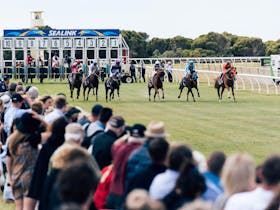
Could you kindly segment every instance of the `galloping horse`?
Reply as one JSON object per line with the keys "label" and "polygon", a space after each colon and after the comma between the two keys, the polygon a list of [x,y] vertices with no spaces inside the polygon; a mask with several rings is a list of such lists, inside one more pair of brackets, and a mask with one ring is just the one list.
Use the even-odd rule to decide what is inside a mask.
{"label": "galloping horse", "polygon": [[182,90],[183,92],[184,87],[187,87],[188,88],[187,95],[187,101],[189,101],[189,93],[191,93],[193,98],[194,103],[196,101],[194,97],[194,95],[192,91],[192,88],[195,88],[197,91],[198,97],[200,97],[199,88],[198,90],[197,83],[197,76],[195,72],[194,74],[196,75],[191,75],[187,77],[186,76],[181,79],[183,80],[181,80],[179,88],[180,92],[178,98],[182,97],[181,96]]}
{"label": "galloping horse", "polygon": [[155,98],[157,94],[159,99],[160,99],[159,93],[159,89],[163,90],[162,91],[162,99],[164,99],[164,93],[163,84],[165,73],[163,69],[159,69],[161,70],[158,70],[156,74],[151,78],[149,80],[148,85],[149,101],[151,101],[151,97],[150,99],[151,93],[151,89],[154,88],[155,90],[154,96],[154,100],[155,102]]}
{"label": "galloping horse", "polygon": [[[217,89],[218,97],[219,102],[221,102],[223,93],[225,88],[229,91],[229,88],[231,88],[232,94],[234,101],[234,102],[236,101],[234,91],[234,85],[235,77],[237,73],[236,68],[234,67],[232,67],[224,76],[222,80],[224,81],[221,83],[219,83],[220,77],[219,75],[215,80],[215,88]],[[222,88],[221,92],[220,93],[220,88]]]}
{"label": "galloping horse", "polygon": [[77,90],[77,99],[79,98],[80,90],[82,82],[83,73],[82,70],[79,70],[79,72],[70,74],[68,76],[68,80],[70,89],[70,93],[71,93],[70,97],[73,98],[73,93],[75,87]]}
{"label": "galloping horse", "polygon": [[[89,94],[92,88],[93,90],[93,95],[97,96],[96,97],[96,101],[98,101],[98,94],[99,78],[98,80],[99,76],[99,71],[96,72],[91,75],[90,76],[88,80],[88,84],[87,85],[85,80],[83,83],[83,91],[84,101],[85,99],[85,93],[87,88],[88,88],[87,97],[86,101],[87,99],[88,101]],[[94,91],[95,88],[95,93]]]}
{"label": "galloping horse", "polygon": [[120,83],[117,78],[113,78],[110,83],[109,85],[109,82],[110,78],[108,78],[106,79],[104,84],[105,84],[106,100],[107,103],[108,101],[108,92],[110,89],[109,99],[111,102],[111,99],[114,99],[114,91],[117,90],[117,94],[119,99],[119,95]]}

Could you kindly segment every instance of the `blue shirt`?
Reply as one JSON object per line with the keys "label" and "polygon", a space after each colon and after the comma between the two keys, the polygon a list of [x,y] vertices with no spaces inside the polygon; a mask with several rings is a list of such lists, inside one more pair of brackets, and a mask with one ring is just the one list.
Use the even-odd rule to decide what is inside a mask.
{"label": "blue shirt", "polygon": [[204,200],[208,200],[214,202],[216,202],[215,201],[219,195],[221,195],[224,191],[222,186],[220,182],[220,178],[214,174],[210,172],[206,172],[202,174],[204,176],[207,188],[202,197]]}

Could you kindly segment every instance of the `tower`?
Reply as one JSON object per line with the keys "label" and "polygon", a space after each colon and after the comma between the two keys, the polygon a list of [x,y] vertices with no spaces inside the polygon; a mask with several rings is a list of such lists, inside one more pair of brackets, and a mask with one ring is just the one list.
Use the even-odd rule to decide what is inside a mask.
{"label": "tower", "polygon": [[31,28],[34,29],[35,29],[41,26],[44,26],[44,22],[42,16],[43,11],[31,11]]}

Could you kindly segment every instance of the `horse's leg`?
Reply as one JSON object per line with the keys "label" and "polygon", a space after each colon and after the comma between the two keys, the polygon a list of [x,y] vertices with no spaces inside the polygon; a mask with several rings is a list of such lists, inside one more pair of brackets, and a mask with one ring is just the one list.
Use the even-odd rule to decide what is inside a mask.
{"label": "horse's leg", "polygon": [[149,100],[150,101],[151,101],[151,97],[150,99],[151,93],[151,89],[152,88],[148,87]]}
{"label": "horse's leg", "polygon": [[164,96],[164,89],[162,87],[162,99],[166,98]]}
{"label": "horse's leg", "polygon": [[232,97],[230,95],[230,89],[231,88],[227,87],[227,92],[228,90],[227,94],[227,98],[228,98]]}
{"label": "horse's leg", "polygon": [[232,93],[234,101],[235,103],[236,101],[234,91],[234,86],[232,86],[231,89],[232,89]]}
{"label": "horse's leg", "polygon": [[108,102],[108,88],[106,87],[106,83],[105,85],[105,92],[106,98],[106,102]]}
{"label": "horse's leg", "polygon": [[98,101],[98,87],[95,88],[96,94],[96,101]]}
{"label": "horse's leg", "polygon": [[79,99],[80,89],[81,88],[77,88],[77,99]]}
{"label": "horse's leg", "polygon": [[87,87],[83,86],[83,92],[84,102],[85,100],[85,96],[86,88]]}
{"label": "horse's leg", "polygon": [[188,103],[189,99],[190,88],[188,88],[187,95],[187,101]]}
{"label": "horse's leg", "polygon": [[221,101],[222,100],[222,96],[225,89],[225,87],[222,87],[222,90],[220,96]]}
{"label": "horse's leg", "polygon": [[190,87],[190,91],[191,93],[193,98],[193,102],[196,102],[196,100],[195,100],[193,92],[191,88]]}
{"label": "horse's leg", "polygon": [[181,94],[184,87],[180,86],[179,90],[180,88],[180,92],[178,96],[178,100],[181,96]]}
{"label": "horse's leg", "polygon": [[220,86],[217,87],[218,101],[221,102],[220,91]]}
{"label": "horse's leg", "polygon": [[87,101],[88,100],[91,89],[91,87],[88,87],[87,97]]}
{"label": "horse's leg", "polygon": [[120,97],[119,94],[119,87],[117,90],[118,99]]}
{"label": "horse's leg", "polygon": [[198,97],[200,97],[200,93],[198,87],[196,87],[194,88],[198,91],[197,92]]}

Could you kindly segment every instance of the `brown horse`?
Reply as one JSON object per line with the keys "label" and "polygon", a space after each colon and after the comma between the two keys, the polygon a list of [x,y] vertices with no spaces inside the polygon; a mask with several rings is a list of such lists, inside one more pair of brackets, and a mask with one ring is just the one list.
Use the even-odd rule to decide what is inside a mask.
{"label": "brown horse", "polygon": [[[228,71],[226,72],[222,79],[222,83],[219,82],[220,78],[220,76],[218,76],[215,80],[215,88],[217,89],[218,97],[219,102],[221,102],[223,93],[225,88],[229,91],[229,90],[231,87],[232,95],[235,103],[236,101],[234,91],[234,87],[235,77],[237,73],[236,69],[237,68],[233,67]],[[221,92],[220,93],[220,88],[222,88]]]}
{"label": "brown horse", "polygon": [[161,70],[158,70],[156,74],[151,78],[149,80],[148,85],[149,101],[151,101],[151,97],[150,99],[151,93],[151,89],[154,88],[155,90],[154,96],[154,100],[155,102],[155,98],[157,94],[159,99],[160,99],[159,93],[159,89],[163,90],[162,91],[162,99],[164,99],[164,93],[163,84],[165,73],[163,69],[159,69]]}
{"label": "brown horse", "polygon": [[[89,78],[88,77],[88,81],[87,85],[85,80],[83,83],[83,91],[84,101],[85,99],[85,94],[87,87],[88,89],[86,100],[88,100],[89,94],[92,88],[93,90],[93,95],[97,96],[96,97],[96,101],[98,101],[98,94],[99,78],[98,80],[99,76],[99,71],[98,71],[95,73],[91,74]],[[94,91],[95,88],[95,93]]]}

